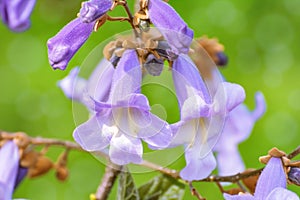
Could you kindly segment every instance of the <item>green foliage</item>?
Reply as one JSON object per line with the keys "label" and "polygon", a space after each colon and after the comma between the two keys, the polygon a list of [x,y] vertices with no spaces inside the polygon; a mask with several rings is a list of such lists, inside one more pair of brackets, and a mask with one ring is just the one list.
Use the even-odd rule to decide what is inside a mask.
{"label": "green foliage", "polygon": [[140,197],[141,200],[176,200],[174,199],[178,200],[183,199],[184,191],[184,184],[183,184],[172,178],[164,175],[160,175],[155,177],[148,182],[141,186],[140,186],[138,190]]}
{"label": "green foliage", "polygon": [[134,183],[133,179],[130,173],[131,172],[126,172],[122,171],[120,174],[119,185],[118,190],[118,194],[117,199],[120,200],[140,200],[139,195]]}

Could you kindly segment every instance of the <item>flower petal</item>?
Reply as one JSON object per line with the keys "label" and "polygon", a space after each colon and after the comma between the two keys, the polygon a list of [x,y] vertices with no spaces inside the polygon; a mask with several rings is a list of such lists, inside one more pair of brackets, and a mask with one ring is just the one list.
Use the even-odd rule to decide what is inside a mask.
{"label": "flower petal", "polygon": [[243,102],[245,98],[245,93],[244,89],[240,85],[226,82],[223,82],[219,84],[217,91],[214,97],[214,110],[212,110],[216,113],[225,113],[230,111],[237,106]]}
{"label": "flower petal", "polygon": [[223,195],[225,199],[226,200],[256,200],[256,198],[249,194],[242,194],[236,195],[232,195],[225,193]]}
{"label": "flower petal", "polygon": [[185,100],[189,98],[190,96],[194,96],[197,95],[203,98],[205,102],[209,103],[210,101],[210,96],[207,89],[205,84],[202,79],[197,68],[196,67],[192,62],[189,57],[181,55],[173,62],[172,72],[176,93],[179,103],[180,107],[182,107]]}
{"label": "flower petal", "polygon": [[4,144],[0,150],[0,164],[1,162],[0,169],[0,191],[4,193],[1,193],[1,197],[3,197],[3,199],[12,199],[12,194],[14,190],[15,182],[16,179],[19,166],[19,150],[17,145],[12,141],[9,141]]}
{"label": "flower petal", "polygon": [[161,0],[149,0],[149,4],[148,6],[150,19],[153,24],[158,28],[171,47],[173,52],[178,55],[181,53],[187,54],[189,50],[189,47],[192,41],[194,33],[187,25],[177,13],[170,5]]}
{"label": "flower petal", "polygon": [[256,92],[255,97],[256,103],[256,107],[252,114],[252,117],[255,122],[257,120],[265,113],[266,109],[266,104],[264,96],[261,92]]}
{"label": "flower petal", "polygon": [[82,7],[80,10],[79,17],[81,18],[82,22],[88,23],[92,22],[96,20],[102,16],[111,8],[112,4],[112,0],[89,0],[91,1],[83,2]]}
{"label": "flower petal", "polygon": [[142,161],[142,157],[143,149],[142,145],[141,140],[133,137],[131,137],[123,133],[121,133],[113,136],[113,137],[110,144],[109,155],[112,162],[118,165],[125,165],[131,163],[141,163]]}
{"label": "flower petal", "polygon": [[198,151],[197,147],[191,147],[193,148],[188,148],[185,153],[185,158],[187,163],[185,167],[181,170],[180,174],[181,178],[188,181],[199,180],[205,178],[210,175],[216,166],[216,161],[211,151],[206,157],[200,157],[199,151]]}
{"label": "flower petal", "polygon": [[290,191],[284,188],[278,187],[273,190],[272,191],[267,197],[266,200],[299,200],[299,199],[298,195],[293,192]]}
{"label": "flower petal", "polygon": [[93,31],[93,23],[82,23],[80,19],[76,18],[65,26],[65,27],[53,37],[49,39],[47,43],[48,49],[48,58],[51,66],[55,69],[59,69],[64,70],[70,60],[78,50],[85,42]]}
{"label": "flower petal", "polygon": [[70,73],[65,78],[58,82],[58,86],[62,89],[65,95],[69,98],[76,101],[82,101],[83,95],[86,89],[87,82],[85,79],[78,77],[79,69],[78,67],[74,68],[70,71]]}
{"label": "flower petal", "polygon": [[194,139],[196,134],[197,134],[196,130],[192,122],[194,121],[185,122],[183,121],[180,121],[176,123],[171,125],[172,132],[174,133],[174,136],[169,146],[170,148],[175,147],[177,146],[191,143]]}
{"label": "flower petal", "polygon": [[261,200],[265,200],[272,190],[278,187],[286,188],[286,176],[283,167],[281,159],[279,158],[272,157],[267,164],[260,176],[256,187],[254,195],[257,199]]}
{"label": "flower petal", "polygon": [[142,73],[139,61],[135,50],[128,50],[123,53],[123,54],[118,64],[114,74],[113,77],[112,87],[111,91],[112,91],[109,98],[109,102],[113,102],[111,103],[114,104],[119,101],[125,99],[130,95],[134,93],[140,93],[141,89]]}
{"label": "flower petal", "polygon": [[200,96],[196,95],[189,97],[184,103],[181,109],[181,119],[185,121],[196,118],[205,117],[209,117],[210,113],[211,106],[204,101]]}
{"label": "flower petal", "polygon": [[87,86],[88,94],[94,99],[98,101],[102,101],[104,102],[108,100],[108,97],[110,92],[112,81],[113,74],[115,70],[111,63],[105,59],[102,59],[90,76],[88,80]]}
{"label": "flower petal", "polygon": [[151,123],[149,123],[141,129],[138,135],[141,138],[147,143],[148,143],[149,147],[153,149],[160,149],[168,147],[173,137],[173,135],[171,129],[166,121],[162,120],[158,117],[157,116],[150,113]]}
{"label": "flower petal", "polygon": [[87,121],[76,128],[73,133],[74,140],[79,144],[80,144],[82,148],[88,151],[100,151],[102,150],[109,145],[109,143],[114,132],[115,131],[119,131],[112,128],[109,128],[107,121],[108,121],[109,116],[102,113],[96,113],[98,114],[94,116]]}
{"label": "flower petal", "polygon": [[11,30],[16,32],[20,32],[24,31],[29,28],[30,24],[30,16],[36,2],[35,0],[7,0],[2,2],[0,13],[3,21]]}
{"label": "flower petal", "polygon": [[218,174],[221,176],[229,176],[234,174],[243,172],[245,168],[244,164],[238,150],[236,146],[230,149],[232,149],[231,151],[227,150],[222,150],[218,152],[217,156],[218,170]]}

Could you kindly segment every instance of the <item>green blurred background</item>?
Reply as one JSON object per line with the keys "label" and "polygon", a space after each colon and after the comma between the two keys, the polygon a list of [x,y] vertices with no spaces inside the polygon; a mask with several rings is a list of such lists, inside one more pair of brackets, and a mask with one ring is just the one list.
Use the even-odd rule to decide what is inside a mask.
{"label": "green blurred background", "polygon": [[[296,35],[300,34],[300,0],[264,1],[254,0],[250,1],[224,0],[197,1],[193,0],[179,1],[171,0],[169,1],[195,32],[196,37],[206,34],[210,37],[216,37],[225,45],[226,53],[229,57],[229,64],[222,72],[228,81],[238,83],[245,87],[247,95],[246,102],[250,109],[254,109],[254,93],[258,90],[262,91],[266,98],[268,107],[265,115],[256,125],[250,138],[240,145],[240,150],[247,167],[257,168],[262,166],[258,161],[258,157],[267,153],[269,149],[275,146],[288,152],[299,145],[300,97],[300,86],[299,77],[300,73],[299,62],[300,38]],[[51,137],[72,140],[72,132],[75,126],[72,110],[72,104],[56,86],[58,80],[64,77],[72,67],[80,65],[90,52],[102,41],[121,31],[128,30],[129,25],[125,23],[109,22],[90,38],[71,61],[66,71],[53,71],[48,63],[46,44],[47,39],[53,36],[67,23],[75,17],[80,7],[81,1],[77,0],[38,0],[32,15],[32,27],[24,33],[18,34],[10,32],[4,25],[0,25],[0,89],[1,93],[0,104],[0,129],[8,131],[23,131],[33,136]],[[91,155],[79,152],[71,152],[69,159],[70,176],[67,181],[62,183],[55,179],[53,171],[42,177],[30,180],[26,178],[15,192],[14,198],[27,198],[33,200],[71,199],[75,200],[88,199],[88,196],[96,190],[104,171],[104,165]],[[195,184],[202,195],[210,199],[221,199],[215,185],[207,183]],[[133,176],[138,186],[156,173],[146,173]],[[54,147],[49,153],[50,158],[55,159],[62,149]],[[179,169],[184,166],[184,161],[181,157],[170,167]],[[112,15],[116,16],[124,14],[122,9],[117,9]],[[300,189],[292,186],[291,189],[300,193]],[[170,95],[166,91],[164,100]],[[184,199],[192,198],[188,193]],[[115,199],[113,194],[110,199]],[[131,0],[129,4],[133,7]]]}

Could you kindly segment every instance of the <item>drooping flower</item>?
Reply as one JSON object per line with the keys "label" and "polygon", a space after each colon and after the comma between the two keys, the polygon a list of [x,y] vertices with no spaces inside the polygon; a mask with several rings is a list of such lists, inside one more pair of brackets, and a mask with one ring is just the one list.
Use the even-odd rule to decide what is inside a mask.
{"label": "drooping flower", "polygon": [[112,81],[112,77],[114,72],[114,68],[110,62],[105,59],[103,59],[98,65],[92,73],[88,80],[85,79],[78,76],[79,72],[79,68],[78,67],[71,70],[68,76],[58,82],[58,86],[59,86],[67,97],[75,101],[81,102],[83,105],[90,106],[91,97],[92,98],[98,101],[107,101],[110,91]]}
{"label": "drooping flower", "polygon": [[0,200],[8,200],[12,199],[12,196],[16,182],[16,179],[19,167],[19,157],[18,146],[12,141],[7,141],[0,149],[0,164],[1,162],[0,169]]}
{"label": "drooping flower", "polygon": [[255,94],[256,103],[256,107],[254,111],[250,112],[246,106],[247,105],[242,104],[233,109],[229,114],[224,125],[224,127],[219,139],[214,148],[214,151],[217,152],[217,158],[219,174],[225,176],[232,175],[244,171],[245,169],[243,162],[238,150],[238,144],[247,139],[251,132],[256,121],[264,114],[266,106],[263,94],[259,92]]}
{"label": "drooping flower", "polygon": [[112,0],[88,0],[90,1],[83,2],[82,7],[80,10],[79,17],[81,18],[82,22],[89,23],[93,22],[102,16],[107,12],[108,12],[112,5]]}
{"label": "drooping flower", "polygon": [[191,30],[183,20],[173,8],[167,3],[161,0],[149,0],[148,11],[149,9],[149,16],[150,20],[161,32],[171,48],[171,51],[179,56],[180,53],[187,54],[194,35],[193,30]]}
{"label": "drooping flower", "polygon": [[65,26],[64,28],[53,37],[49,39],[47,43],[48,49],[48,57],[50,65],[55,69],[59,69],[64,70],[69,62],[70,60],[79,49],[85,42],[89,37],[93,30],[93,23],[83,23],[80,18],[76,18]]}
{"label": "drooping flower", "polygon": [[167,123],[156,116],[150,113],[150,107],[147,98],[140,93],[142,73],[137,55],[134,50],[127,50],[122,56],[117,66],[112,79],[112,84],[108,101],[95,101],[94,109],[95,113],[88,121],[76,128],[73,135],[75,139],[85,150],[92,151],[100,151],[109,146],[109,156],[112,162],[119,165],[124,165],[130,163],[140,163],[142,160],[143,149],[141,140],[145,141],[152,149],[160,149],[168,146],[172,137],[172,133]]}
{"label": "drooping flower", "polygon": [[245,96],[243,88],[238,85],[225,82],[220,82],[215,89],[210,91],[215,91],[211,96],[208,89],[204,83],[196,67],[188,57],[183,55],[180,55],[173,65],[173,76],[176,92],[181,112],[181,121],[171,126],[176,135],[171,146],[175,146],[183,143],[186,147],[185,153],[186,167],[180,172],[180,176],[184,179],[189,181],[201,179],[208,176],[216,166],[216,162],[212,152],[212,148],[216,142],[223,125],[226,115],[230,111],[238,105],[244,100]]}
{"label": "drooping flower", "polygon": [[253,196],[249,194],[230,195],[225,193],[224,196],[226,200],[299,200],[299,197],[294,193],[286,189],[286,175],[284,171],[282,162],[280,158],[278,158],[272,157],[267,164],[260,176]]}
{"label": "drooping flower", "polygon": [[27,30],[30,26],[30,16],[36,2],[35,0],[1,0],[0,3],[0,15],[3,21],[3,23],[7,25],[10,30],[17,32],[21,32]]}

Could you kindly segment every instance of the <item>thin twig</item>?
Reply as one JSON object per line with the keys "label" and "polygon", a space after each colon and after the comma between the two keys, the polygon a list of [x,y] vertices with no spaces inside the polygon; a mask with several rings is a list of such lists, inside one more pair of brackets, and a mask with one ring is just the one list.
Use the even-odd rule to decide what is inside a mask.
{"label": "thin twig", "polygon": [[109,162],[108,162],[106,167],[104,176],[102,178],[100,185],[99,185],[95,196],[96,198],[96,200],[105,200],[107,199],[114,184],[120,172],[122,166],[114,165],[113,163]]}
{"label": "thin twig", "polygon": [[189,182],[189,186],[190,188],[191,194],[197,198],[199,200],[206,200],[206,199],[202,197],[198,191],[193,187],[192,182]]}
{"label": "thin twig", "polygon": [[261,173],[264,168],[261,168],[250,172],[238,173],[234,175],[230,176],[222,176],[212,175],[206,178],[199,180],[195,181],[198,182],[228,182],[235,183],[239,181],[240,180],[256,175]]}
{"label": "thin twig", "polygon": [[287,158],[291,159],[295,157],[300,154],[300,146],[298,146],[294,151],[287,155]]}
{"label": "thin twig", "polygon": [[139,38],[139,34],[136,29],[135,25],[133,23],[133,15],[132,15],[130,10],[126,1],[119,1],[118,4],[123,6],[127,14],[129,19],[129,23],[130,23],[134,32],[136,38]]}
{"label": "thin twig", "polygon": [[154,163],[152,163],[148,161],[144,160],[143,162],[139,164],[139,165],[152,169],[156,171],[158,171],[164,174],[174,178],[177,179],[181,179],[179,175],[179,174],[180,173],[175,170],[164,167],[161,166]]}

